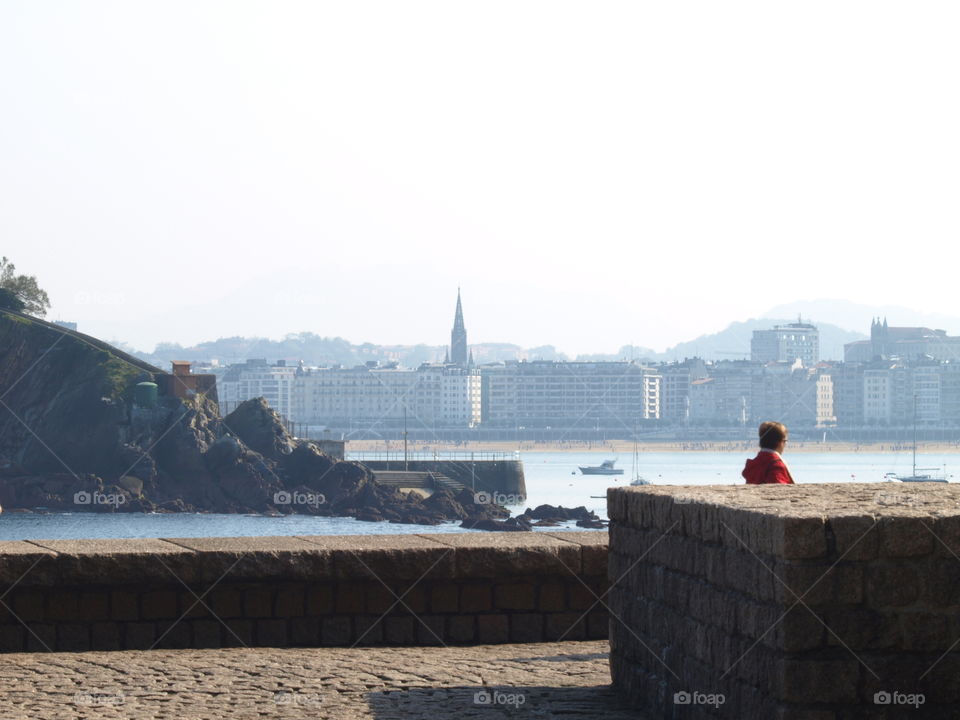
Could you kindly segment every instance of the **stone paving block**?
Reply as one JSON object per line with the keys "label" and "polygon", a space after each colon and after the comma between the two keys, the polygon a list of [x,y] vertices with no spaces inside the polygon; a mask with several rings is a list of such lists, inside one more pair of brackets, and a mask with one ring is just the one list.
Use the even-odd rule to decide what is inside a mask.
{"label": "stone paving block", "polygon": [[177,597],[177,593],[173,590],[157,590],[144,593],[140,598],[142,619],[147,620],[174,619],[179,617]]}
{"label": "stone paving block", "polygon": [[138,623],[124,623],[123,627],[124,633],[124,646],[127,648],[144,650],[152,648],[158,636],[157,627],[154,623],[136,622]]}
{"label": "stone paving block", "polygon": [[0,586],[5,590],[12,585],[27,587],[31,585],[53,585],[59,582],[56,563],[52,561],[56,558],[56,553],[33,542],[23,541],[0,541]]}
{"label": "stone paving block", "polygon": [[181,649],[190,648],[193,643],[190,621],[181,620],[170,623],[161,622],[157,623],[158,633],[155,647],[166,649]]}
{"label": "stone paving block", "polygon": [[355,614],[364,612],[365,606],[365,598],[366,590],[368,586],[350,582],[341,582],[337,584],[335,592],[335,609],[338,614]]}
{"label": "stone paving block", "polygon": [[406,535],[354,535],[350,536],[302,536],[301,539],[328,554],[331,559],[336,578],[367,582],[383,581],[388,584],[396,580],[418,580],[422,578],[450,577],[453,553],[447,545],[436,540],[436,536]]}
{"label": "stone paving block", "polygon": [[383,621],[384,627],[384,641],[389,644],[401,645],[405,645],[414,643],[416,630],[414,626],[416,621],[413,616],[409,616],[397,617],[386,617]]}
{"label": "stone paving block", "polygon": [[211,599],[209,595],[204,596],[202,591],[192,590],[182,590],[177,593],[178,600],[177,601],[178,617],[182,616],[186,619],[207,619],[213,617],[211,605]]}
{"label": "stone paving block", "polygon": [[384,635],[383,632],[384,626],[381,615],[377,614],[371,615],[363,615],[355,617],[355,623],[356,641],[357,645],[373,645],[382,643]]}
{"label": "stone paving block", "polygon": [[536,605],[536,595],[535,588],[532,582],[521,582],[506,584],[498,584],[494,586],[494,608],[504,610],[533,610]]}
{"label": "stone paving block", "polygon": [[174,569],[177,576],[187,583],[212,583],[274,580],[279,581],[307,581],[333,577],[332,555],[315,544],[296,537],[275,536],[271,537],[246,537],[170,538],[165,540],[196,555],[188,568],[178,561]]}
{"label": "stone paving block", "polygon": [[243,611],[244,617],[251,618],[268,618],[273,617],[273,591],[271,587],[267,586],[257,586],[248,588],[243,591],[242,597]]}
{"label": "stone paving block", "polygon": [[305,585],[301,584],[284,585],[277,589],[275,604],[275,611],[277,616],[283,618],[299,617],[305,615]]}
{"label": "stone paving block", "polygon": [[110,613],[109,593],[106,591],[100,591],[96,592],[81,592],[79,596],[79,617],[86,621],[101,621],[109,619]]}
{"label": "stone paving block", "polygon": [[354,638],[351,618],[343,616],[324,617],[321,622],[321,641],[324,646],[338,646],[347,645],[353,642]]}
{"label": "stone paving block", "polygon": [[555,583],[546,583],[540,586],[539,591],[538,609],[542,611],[560,611],[567,608],[564,584],[553,582]]}
{"label": "stone paving block", "polygon": [[488,611],[492,609],[492,587],[488,584],[467,584],[460,587],[460,611],[464,613],[475,613]]}
{"label": "stone paving block", "polygon": [[286,647],[289,643],[287,620],[281,619],[260,619],[255,622],[256,643],[258,646],[277,647]]}
{"label": "stone paving block", "polygon": [[476,640],[476,616],[470,615],[459,614],[449,617],[447,621],[448,633],[448,641],[452,643],[469,643]]}
{"label": "stone paving block", "polygon": [[308,615],[313,616],[324,615],[332,613],[334,608],[334,602],[333,585],[329,583],[312,585],[308,586],[307,591],[307,602],[306,611]]}
{"label": "stone paving block", "polygon": [[52,624],[47,624],[30,622],[26,624],[26,630],[27,650],[30,652],[53,652],[56,648],[56,626]]}
{"label": "stone paving block", "polygon": [[867,514],[849,516],[831,517],[826,524],[834,539],[835,545],[834,552],[830,555],[834,559],[844,561],[861,561],[870,560],[877,557],[880,535],[877,518]]}
{"label": "stone paving block", "polygon": [[204,598],[215,616],[223,619],[230,618],[237,618],[243,616],[242,591],[238,586],[220,585],[212,589]]}
{"label": "stone paving block", "polygon": [[503,643],[509,641],[509,617],[505,614],[482,614],[477,616],[477,635],[479,643]]}
{"label": "stone paving block", "polygon": [[872,608],[900,607],[910,605],[919,599],[922,589],[922,580],[916,568],[907,560],[899,563],[889,562],[881,565],[868,567],[866,571],[866,603]]}
{"label": "stone paving block", "polygon": [[195,559],[190,551],[160,539],[135,539],[38,540],[32,542],[44,551],[55,553],[55,563],[45,559],[22,580],[28,584],[47,585],[86,586],[102,584],[108,578],[111,585],[157,582],[158,574],[164,582],[171,572],[189,575]]}
{"label": "stone paving block", "polygon": [[221,642],[223,647],[254,647],[254,621],[245,619],[233,618],[222,621]]}
{"label": "stone paving block", "polygon": [[397,600],[390,588],[386,587],[379,583],[367,586],[364,591],[365,605],[366,612],[378,615],[385,613],[397,604]]}
{"label": "stone paving block", "polygon": [[[545,639],[549,641],[581,640],[586,637],[585,616],[581,613],[551,613],[545,615]],[[492,640],[488,642],[496,642]]]}
{"label": "stone paving block", "polygon": [[115,590],[110,593],[110,618],[115,621],[135,621],[140,619],[139,602],[139,596],[131,591]]}
{"label": "stone paving block", "polygon": [[57,623],[57,649],[63,651],[76,652],[91,650],[91,629],[90,625],[81,623]]}
{"label": "stone paving block", "polygon": [[220,648],[222,643],[221,637],[223,632],[223,627],[222,623],[216,620],[194,620],[189,623],[191,627],[193,642],[193,647],[200,648]]}
{"label": "stone paving block", "polygon": [[450,583],[443,583],[433,587],[430,592],[430,611],[436,613],[452,613],[457,611],[459,606],[459,588],[456,584]]}
{"label": "stone paving block", "polygon": [[531,643],[540,641],[544,639],[544,618],[542,614],[538,613],[514,613],[509,616],[509,628],[510,642]]}
{"label": "stone paving block", "polygon": [[575,575],[581,571],[581,547],[577,544],[552,537],[545,533],[488,532],[490,533],[452,534],[436,535],[437,540],[452,549],[454,568],[451,576],[461,579],[484,578],[502,578],[507,575],[514,576],[533,576],[569,572]]}
{"label": "stone paving block", "polygon": [[314,617],[299,617],[290,619],[290,642],[292,647],[315,647],[320,645],[320,637],[321,619]]}
{"label": "stone paving block", "polygon": [[22,652],[25,648],[25,639],[26,631],[20,624],[4,624],[0,626],[0,652]]}
{"label": "stone paving block", "polygon": [[581,572],[585,575],[594,575],[606,577],[607,573],[607,562],[609,542],[608,532],[604,531],[559,531],[544,533],[554,538],[579,545],[581,549]]}
{"label": "stone paving block", "polygon": [[445,643],[445,620],[444,616],[438,615],[417,615],[416,618],[415,630],[418,644],[426,646],[435,645],[440,645]]}
{"label": "stone paving block", "polygon": [[898,517],[884,517],[879,520],[878,529],[880,533],[880,551],[884,557],[890,558],[923,556],[932,553],[934,549],[934,535],[931,531],[933,523],[930,518]]}
{"label": "stone paving block", "polygon": [[392,613],[404,612],[424,613],[429,611],[428,600],[429,596],[428,589],[429,585],[425,581],[412,584],[408,581],[399,583],[393,586],[396,604],[393,608]]}
{"label": "stone paving block", "polygon": [[91,641],[91,649],[96,650],[112,650],[114,651],[123,649],[122,640],[122,628],[120,624],[115,622],[97,622],[92,624],[90,629]]}
{"label": "stone paving block", "polygon": [[47,594],[46,601],[47,605],[46,609],[45,618],[53,622],[66,621],[76,621],[79,617],[79,592],[74,589],[65,589],[56,591]]}

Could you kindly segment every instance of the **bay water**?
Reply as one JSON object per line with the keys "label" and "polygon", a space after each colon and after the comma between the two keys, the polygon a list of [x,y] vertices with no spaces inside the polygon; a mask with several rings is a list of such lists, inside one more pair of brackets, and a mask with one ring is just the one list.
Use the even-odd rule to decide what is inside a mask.
{"label": "bay water", "polygon": [[[351,535],[466,532],[457,521],[434,526],[363,522],[348,518],[327,518],[298,515],[279,517],[194,513],[167,514],[105,513],[5,513],[0,514],[0,540],[101,538],[285,536],[296,535]],[[505,498],[516,503],[509,506],[514,515],[542,504],[570,507],[584,506],[606,519],[605,491],[608,487],[628,485],[635,473],[655,484],[684,485],[743,484],[740,474],[749,452],[642,452],[635,470],[631,458],[600,452],[522,452],[527,490],[526,498]],[[912,453],[830,452],[791,452],[784,456],[797,483],[882,482],[886,473],[909,474],[912,468]],[[944,470],[953,482],[953,468],[960,478],[960,455],[947,453],[922,453],[917,465]],[[581,475],[579,466],[598,465],[605,459],[615,459],[625,474],[618,476]],[[577,529],[572,522],[560,529]]]}

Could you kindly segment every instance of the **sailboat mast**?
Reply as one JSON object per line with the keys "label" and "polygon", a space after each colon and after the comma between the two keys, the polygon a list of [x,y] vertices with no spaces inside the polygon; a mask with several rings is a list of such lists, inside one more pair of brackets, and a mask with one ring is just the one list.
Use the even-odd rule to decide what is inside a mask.
{"label": "sailboat mast", "polygon": [[917,396],[915,392],[913,400],[914,419],[913,428],[913,469],[912,473],[913,477],[916,477],[916,464],[917,442]]}

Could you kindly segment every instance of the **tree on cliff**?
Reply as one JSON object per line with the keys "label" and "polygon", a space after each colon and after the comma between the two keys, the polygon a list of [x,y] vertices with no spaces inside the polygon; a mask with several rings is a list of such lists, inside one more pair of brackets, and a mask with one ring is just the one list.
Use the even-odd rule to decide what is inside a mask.
{"label": "tree on cliff", "polygon": [[0,262],[0,307],[9,309],[20,310],[33,315],[44,316],[49,308],[50,302],[47,293],[39,287],[35,276],[17,275],[15,267],[6,257],[1,257]]}

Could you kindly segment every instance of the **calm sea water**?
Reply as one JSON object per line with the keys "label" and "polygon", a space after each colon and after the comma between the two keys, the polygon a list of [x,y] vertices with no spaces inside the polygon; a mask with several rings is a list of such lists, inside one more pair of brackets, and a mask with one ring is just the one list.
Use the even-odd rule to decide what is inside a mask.
{"label": "calm sea water", "polygon": [[[305,516],[270,517],[246,515],[190,514],[164,514],[160,515],[69,513],[44,514],[28,513],[2,513],[0,517],[0,540],[159,537],[209,537],[291,535],[345,535],[467,532],[454,523],[431,526],[360,522],[349,518],[320,518]],[[584,506],[606,518],[606,503],[602,497],[608,487],[628,485],[633,473],[631,457],[592,452],[588,453],[522,453],[528,494],[526,500],[510,508],[516,513],[544,503],[569,507]],[[808,452],[791,454],[785,456],[797,483],[862,482],[882,481],[887,472],[907,473],[912,469],[911,453]],[[709,484],[741,484],[740,473],[748,454],[743,452],[642,453],[637,472],[654,484],[704,485]],[[917,462],[924,467],[946,469],[947,475],[960,477],[960,454],[924,454]],[[614,459],[625,471],[623,476],[583,476],[578,470],[579,465],[597,465],[605,459]]]}

